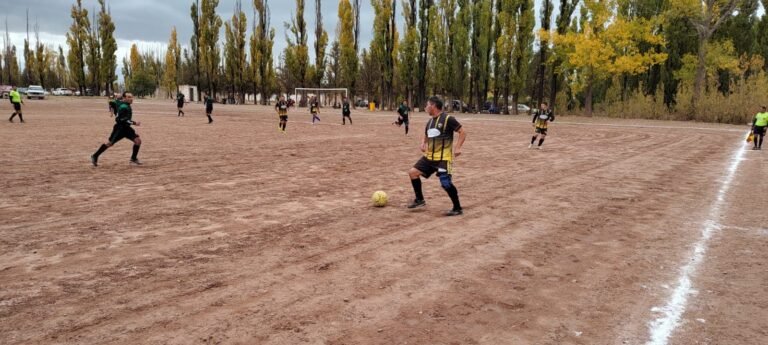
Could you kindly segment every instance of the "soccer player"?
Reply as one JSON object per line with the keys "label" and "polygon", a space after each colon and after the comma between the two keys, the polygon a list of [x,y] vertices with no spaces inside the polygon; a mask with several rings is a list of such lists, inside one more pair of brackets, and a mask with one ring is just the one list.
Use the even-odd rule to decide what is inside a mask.
{"label": "soccer player", "polygon": [[397,111],[399,115],[397,121],[393,123],[400,127],[401,125],[405,125],[405,133],[407,136],[409,129],[409,112],[412,110],[408,106],[407,101],[405,99],[399,107]]}
{"label": "soccer player", "polygon": [[554,121],[555,117],[553,112],[548,106],[548,102],[542,102],[539,109],[534,112],[532,120],[533,125],[534,129],[534,134],[528,147],[529,149],[532,148],[539,134],[541,134],[541,138],[539,141],[537,148],[541,150],[544,141],[547,135],[548,123]]}
{"label": "soccer player", "polygon": [[763,142],[766,130],[766,127],[768,127],[768,111],[764,105],[762,108],[763,111],[756,114],[753,121],[752,128],[753,133],[754,137],[754,145],[753,150],[760,150]]}
{"label": "soccer player", "polygon": [[110,97],[110,101],[108,102],[110,114],[110,116],[116,116],[118,111],[119,106],[122,99],[123,98],[119,95],[114,94]]}
{"label": "soccer player", "polygon": [[17,87],[13,85],[13,87],[9,94],[10,101],[14,107],[14,111],[9,119],[9,122],[13,122],[14,117],[18,114],[21,123],[25,122],[23,119],[21,107],[23,103],[20,93],[17,91]]}
{"label": "soccer player", "polygon": [[206,108],[206,114],[208,118],[208,124],[212,123],[213,122],[212,115],[214,100],[214,98],[204,93],[203,92],[204,101]]}
{"label": "soccer player", "polygon": [[98,166],[98,159],[100,155],[117,142],[124,138],[130,139],[134,143],[130,163],[136,165],[142,164],[137,158],[141,143],[140,137],[130,125],[140,126],[140,122],[132,120],[132,110],[131,105],[133,101],[133,95],[126,91],[122,96],[123,99],[119,106],[117,115],[115,120],[116,122],[107,143],[102,144],[98,150],[91,156],[91,161],[94,166]]}
{"label": "soccer player", "polygon": [[180,116],[184,116],[185,114],[183,110],[182,111],[184,104],[185,98],[184,94],[183,94],[179,92],[177,95],[176,99],[177,101],[177,106],[178,112],[177,117]]}
{"label": "soccer player", "polygon": [[[453,117],[443,111],[443,101],[439,98],[435,96],[429,98],[425,109],[430,117],[425,129],[425,135],[422,139],[421,148],[425,155],[408,171],[415,194],[415,200],[407,207],[411,209],[426,206],[423,194],[420,176],[427,178],[436,173],[443,188],[447,193],[453,204],[453,208],[444,215],[449,216],[456,216],[464,213],[460,203],[457,189],[452,182],[452,161],[461,154],[461,150],[467,135],[465,128]],[[454,132],[458,134],[458,139],[454,144]]]}
{"label": "soccer player", "polygon": [[275,107],[278,113],[279,119],[279,123],[278,127],[284,134],[286,129],[288,117],[287,112],[288,112],[289,104],[285,99],[284,96],[281,96]]}
{"label": "soccer player", "polygon": [[320,119],[318,115],[319,111],[319,102],[317,101],[317,97],[313,97],[310,101],[309,105],[311,114],[312,114],[312,124],[314,125],[316,119],[319,123]]}
{"label": "soccer player", "polygon": [[349,118],[350,125],[352,125],[351,114],[350,105],[349,101],[346,97],[343,99],[342,108],[342,113],[343,117],[342,120],[342,124],[345,125],[345,120]]}

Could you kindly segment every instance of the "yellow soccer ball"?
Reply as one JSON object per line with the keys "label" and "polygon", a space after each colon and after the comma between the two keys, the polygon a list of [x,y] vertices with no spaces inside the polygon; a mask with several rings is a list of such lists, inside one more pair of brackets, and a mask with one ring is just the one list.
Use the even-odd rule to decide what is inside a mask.
{"label": "yellow soccer ball", "polygon": [[372,198],[371,197],[374,206],[377,207],[382,207],[386,206],[388,199],[388,197],[386,193],[382,191],[377,191],[373,193]]}

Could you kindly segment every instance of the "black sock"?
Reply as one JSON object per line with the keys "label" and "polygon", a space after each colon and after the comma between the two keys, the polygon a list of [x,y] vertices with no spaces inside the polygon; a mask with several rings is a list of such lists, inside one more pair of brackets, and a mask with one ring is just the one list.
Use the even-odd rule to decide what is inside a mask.
{"label": "black sock", "polygon": [[418,179],[411,179],[412,184],[415,194],[417,200],[424,200],[424,197],[422,191],[422,187],[420,178],[416,178]]}
{"label": "black sock", "polygon": [[461,210],[462,208],[460,204],[459,199],[458,192],[456,188],[452,183],[449,188],[445,189],[451,200],[453,204],[453,210]]}
{"label": "black sock", "polygon": [[18,113],[14,112],[9,119],[9,121],[12,121],[13,119],[17,114]]}
{"label": "black sock", "polygon": [[350,124],[351,126],[352,124],[352,122],[351,117],[348,117]]}
{"label": "black sock", "polygon": [[538,146],[542,146],[543,142],[544,142],[545,138],[541,138],[539,141],[539,142]]}
{"label": "black sock", "polygon": [[102,144],[98,150],[94,153],[94,156],[97,157],[109,148],[106,144]]}
{"label": "black sock", "polygon": [[133,147],[132,153],[131,160],[136,160],[137,158],[138,153],[140,148],[140,145],[138,145],[134,144]]}
{"label": "black sock", "polygon": [[761,147],[763,143],[764,135],[760,135],[759,137],[759,141],[758,148],[762,148]]}
{"label": "black sock", "polygon": [[409,126],[406,125],[405,128],[405,134],[407,135],[409,131]]}
{"label": "black sock", "polygon": [[533,136],[531,140],[531,144],[532,146],[535,142],[537,138],[537,136]]}
{"label": "black sock", "polygon": [[209,122],[209,123],[213,122],[212,118],[210,114],[207,114],[207,115]]}

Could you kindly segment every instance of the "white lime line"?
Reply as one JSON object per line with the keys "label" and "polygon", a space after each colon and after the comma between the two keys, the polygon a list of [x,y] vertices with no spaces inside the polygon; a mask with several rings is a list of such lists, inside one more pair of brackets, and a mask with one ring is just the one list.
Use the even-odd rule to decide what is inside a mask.
{"label": "white lime line", "polygon": [[651,308],[653,312],[661,313],[661,316],[649,322],[650,339],[645,345],[666,345],[675,329],[679,326],[681,317],[685,311],[689,297],[694,291],[692,287],[692,277],[704,260],[709,241],[715,232],[722,229],[719,220],[722,216],[722,207],[725,203],[726,195],[730,188],[746,150],[744,143],[739,143],[740,147],[732,156],[725,178],[721,185],[716,198],[709,211],[710,218],[704,222],[701,232],[701,236],[694,246],[693,251],[685,264],[681,267],[676,286],[669,297],[664,306]]}

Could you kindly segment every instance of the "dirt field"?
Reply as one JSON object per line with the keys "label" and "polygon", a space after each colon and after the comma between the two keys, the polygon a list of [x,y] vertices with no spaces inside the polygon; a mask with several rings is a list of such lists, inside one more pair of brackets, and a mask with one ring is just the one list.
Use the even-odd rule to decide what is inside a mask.
{"label": "dirt field", "polygon": [[[278,133],[276,117],[270,107],[216,106],[213,125],[207,125],[201,104],[188,104],[186,117],[176,117],[174,102],[137,100],[133,117],[140,122],[142,167],[129,166],[130,142],[122,141],[101,156],[99,168],[92,167],[88,158],[109,135],[113,123],[103,99],[55,99],[26,102],[25,124],[0,122],[0,344],[699,344],[768,344],[768,212],[768,151],[743,151],[746,127],[702,124],[558,117],[542,151],[526,149],[532,129],[526,116],[457,115],[469,133],[454,179],[466,210],[461,217],[441,217],[451,203],[434,178],[424,182],[427,207],[411,213],[404,206],[413,196],[406,172],[419,157],[418,142],[428,115],[413,113],[411,136],[391,125],[393,113],[353,112],[354,126],[342,126],[339,110],[323,109],[321,124],[312,127],[307,109],[290,112],[287,134]],[[390,206],[380,209],[370,207],[370,195],[378,189],[390,194]],[[12,112],[8,102],[0,104],[3,115]]]}

